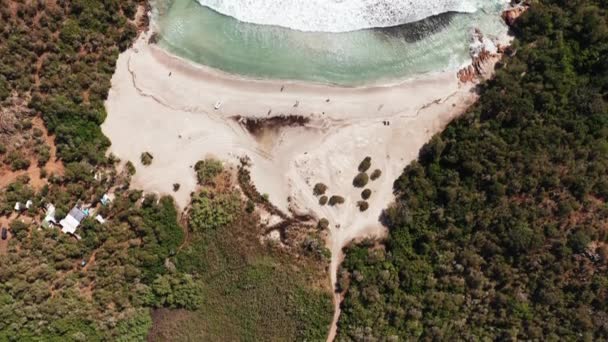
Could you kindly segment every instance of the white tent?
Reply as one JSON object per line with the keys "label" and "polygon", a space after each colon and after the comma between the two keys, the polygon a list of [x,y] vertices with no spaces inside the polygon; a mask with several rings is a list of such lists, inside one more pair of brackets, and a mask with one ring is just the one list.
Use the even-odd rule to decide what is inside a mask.
{"label": "white tent", "polygon": [[75,232],[78,226],[84,219],[87,215],[86,213],[77,207],[74,207],[64,219],[59,222],[62,227],[62,232],[72,234]]}

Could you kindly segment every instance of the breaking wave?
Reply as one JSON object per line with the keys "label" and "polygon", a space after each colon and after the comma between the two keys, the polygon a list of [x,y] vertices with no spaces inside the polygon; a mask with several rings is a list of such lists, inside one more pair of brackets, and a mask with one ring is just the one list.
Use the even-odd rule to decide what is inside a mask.
{"label": "breaking wave", "polygon": [[390,27],[418,21],[432,16],[448,12],[457,12],[474,13],[482,4],[483,0],[197,0],[202,5],[208,7],[222,14],[236,18],[240,21],[257,24],[278,26],[301,31],[326,32],[345,32],[373,28]]}

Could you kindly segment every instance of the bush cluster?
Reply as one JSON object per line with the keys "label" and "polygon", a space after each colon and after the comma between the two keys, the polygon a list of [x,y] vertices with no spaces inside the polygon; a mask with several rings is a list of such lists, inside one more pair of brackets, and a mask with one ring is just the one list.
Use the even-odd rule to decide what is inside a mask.
{"label": "bush cluster", "polygon": [[369,203],[366,201],[358,201],[357,204],[358,207],[361,212],[362,212],[366,211],[369,207]]}
{"label": "bush cluster", "polygon": [[345,200],[342,196],[334,195],[332,196],[331,196],[328,202],[330,206],[334,206],[339,204],[343,204],[345,201]]}
{"label": "bush cluster", "polygon": [[362,172],[361,171],[353,180],[353,186],[360,188],[365,187],[369,181],[369,177],[366,173]]}
{"label": "bush cluster", "polygon": [[145,166],[150,166],[154,158],[152,154],[148,152],[144,152],[140,155],[140,159],[141,163]]}
{"label": "bush cluster", "polygon": [[316,196],[320,196],[325,194],[328,188],[325,184],[321,183],[316,183],[313,189],[313,194]]}
{"label": "bush cluster", "polygon": [[383,172],[379,169],[375,169],[370,176],[370,178],[373,182],[374,181],[381,177],[382,173]]}
{"label": "bush cluster", "polygon": [[319,204],[322,206],[326,205],[328,201],[328,196],[324,195],[319,198]]}
{"label": "bush cluster", "polygon": [[371,157],[367,156],[369,157],[365,157],[363,161],[359,164],[358,169],[360,173],[366,172],[370,169],[371,165]]}
{"label": "bush cluster", "polygon": [[200,161],[195,164],[195,170],[197,174],[198,183],[202,185],[208,185],[213,183],[213,179],[217,176],[223,171],[223,167],[222,163],[218,160],[214,159],[207,159]]}

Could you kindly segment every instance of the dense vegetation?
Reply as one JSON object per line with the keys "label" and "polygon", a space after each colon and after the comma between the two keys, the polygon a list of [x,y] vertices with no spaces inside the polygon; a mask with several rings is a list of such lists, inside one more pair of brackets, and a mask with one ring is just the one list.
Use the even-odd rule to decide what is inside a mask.
{"label": "dense vegetation", "polygon": [[391,230],[385,248],[368,248],[370,244],[350,247],[340,278],[340,285],[347,288],[339,329],[339,339],[370,340],[515,340],[608,340],[608,206],[608,2],[601,0],[544,0],[538,2],[512,27],[517,38],[512,55],[504,60],[494,79],[482,86],[480,102],[422,149],[419,160],[408,167],[395,183],[397,202],[386,211],[385,220]]}
{"label": "dense vegetation", "polygon": [[[7,253],[0,258],[0,340],[81,340],[96,341],[123,337],[138,341],[144,338],[151,323],[149,312],[142,308],[148,306],[164,306],[187,307],[192,298],[186,286],[163,290],[163,281],[175,281],[162,264],[176,249],[183,238],[182,228],[177,225],[177,213],[171,198],[156,199],[152,195],[140,202],[141,192],[134,191],[120,194],[110,206],[100,208],[99,212],[111,219],[103,225],[88,217],[83,223],[80,232],[82,239],[78,240],[55,229],[39,229],[35,219],[39,210],[33,209],[10,223],[12,237]],[[62,201],[66,196],[57,185],[31,196],[35,192],[20,181],[11,185],[4,196],[21,196],[25,193],[37,203]],[[167,303],[168,294],[175,299]]]}
{"label": "dense vegetation", "polygon": [[[153,324],[152,311],[160,327],[151,334],[159,338],[168,330],[171,341],[180,338],[158,320],[158,312],[185,313],[199,324],[194,330],[186,323],[178,330],[222,340],[234,335],[247,339],[318,339],[325,336],[332,309],[326,283],[315,283],[326,276],[323,262],[298,244],[281,248],[259,240],[264,228],[251,206],[246,206],[240,194],[227,181],[196,194],[189,215],[182,220],[171,197],[158,198],[129,188],[130,178],[136,172],[133,163],[127,162],[123,172],[116,172],[117,159],[105,155],[109,142],[99,129],[106,116],[104,105],[118,54],[129,46],[137,32],[135,16],[139,5],[146,5],[144,0],[68,0],[64,1],[0,0],[0,159],[0,225],[10,227],[8,240],[0,240],[0,341],[141,341],[146,339]],[[76,231],[80,238],[63,233],[56,227],[43,228],[47,204],[55,204],[55,217],[58,222],[77,204],[96,211],[84,220]],[[202,186],[215,186],[214,180],[221,172],[221,162],[206,161],[198,164],[196,170]],[[25,203],[29,200],[32,206],[17,213],[14,209],[16,202]],[[100,200],[108,192],[115,199],[103,205]],[[149,164],[154,157],[145,152],[141,163]],[[220,271],[235,269],[226,276]]]}
{"label": "dense vegetation", "polygon": [[76,0],[66,1],[23,1],[1,0],[0,5],[0,100],[4,100],[12,91],[23,97],[31,97],[30,106],[41,113],[50,132],[55,133],[59,152],[64,161],[86,161],[98,163],[104,160],[104,153],[110,142],[102,134],[99,126],[106,117],[103,102],[106,98],[118,53],[128,47],[136,34],[136,27],[128,21],[134,18],[139,0],[113,1]]}
{"label": "dense vegetation", "polygon": [[[155,313],[155,326],[150,337],[154,340],[211,340],[220,341],[323,340],[327,333],[333,308],[325,279],[325,263],[320,263],[316,255],[302,255],[298,259],[291,254],[295,251],[306,254],[306,250],[296,244],[289,252],[276,241],[261,245],[259,239],[264,232],[265,227],[259,225],[259,219],[256,214],[248,212],[239,192],[230,185],[229,175],[225,173],[211,178],[202,176],[201,183],[215,185],[205,187],[194,196],[189,214],[189,235],[186,243],[172,260],[177,271],[194,275],[198,280],[202,301],[193,312],[161,310]],[[209,160],[198,164],[213,165],[218,163]]]}

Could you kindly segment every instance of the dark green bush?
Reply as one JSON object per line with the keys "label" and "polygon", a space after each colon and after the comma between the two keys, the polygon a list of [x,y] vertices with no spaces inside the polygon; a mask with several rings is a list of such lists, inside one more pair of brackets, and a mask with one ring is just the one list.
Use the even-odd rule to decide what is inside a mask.
{"label": "dark green bush", "polygon": [[366,189],[362,191],[361,196],[363,200],[366,200],[370,198],[372,193],[373,192],[369,189]]}
{"label": "dark green bush", "polygon": [[28,169],[30,165],[30,161],[26,159],[17,151],[13,151],[8,154],[7,159],[11,166],[12,171],[23,170],[24,170]]}
{"label": "dark green bush", "polygon": [[373,181],[381,177],[382,173],[383,172],[379,169],[375,169],[370,176],[370,179]]}
{"label": "dark green bush", "polygon": [[369,157],[365,157],[363,161],[359,164],[358,168],[359,172],[366,172],[371,166],[371,157],[367,156]]}
{"label": "dark green bush", "polygon": [[369,177],[366,173],[362,172],[361,171],[353,180],[353,185],[356,187],[362,188],[363,187],[369,182]]}
{"label": "dark green bush", "polygon": [[361,212],[362,212],[366,211],[369,207],[369,203],[366,201],[358,201],[357,204],[358,207]]}
{"label": "dark green bush", "polygon": [[321,183],[316,183],[313,189],[313,194],[316,196],[324,195],[328,188],[325,184]]}
{"label": "dark green bush", "polygon": [[331,196],[328,202],[330,206],[334,206],[339,204],[343,204],[345,201],[345,200],[342,196],[334,195],[335,196]]}
{"label": "dark green bush", "polygon": [[318,223],[317,225],[318,229],[323,230],[324,230],[328,229],[329,225],[329,221],[325,218],[321,218]]}
{"label": "dark green bush", "polygon": [[319,200],[319,204],[322,205],[322,206],[327,204],[328,200],[328,196],[324,196],[326,195],[322,196],[321,196]]}
{"label": "dark green bush", "polygon": [[125,165],[126,169],[128,174],[132,176],[135,175],[136,171],[136,169],[132,162],[131,161],[127,161],[127,163]]}
{"label": "dark green bush", "polygon": [[140,157],[141,162],[144,166],[148,166],[151,165],[152,162],[154,157],[153,157],[151,153],[147,152],[143,152]]}
{"label": "dark green bush", "polygon": [[208,185],[213,183],[213,179],[223,171],[223,167],[222,163],[218,160],[212,159],[206,159],[200,161],[196,163],[195,168],[197,173],[197,177],[199,184],[204,185]]}

